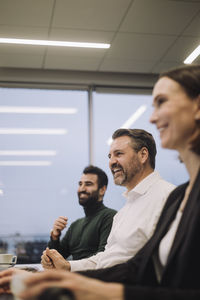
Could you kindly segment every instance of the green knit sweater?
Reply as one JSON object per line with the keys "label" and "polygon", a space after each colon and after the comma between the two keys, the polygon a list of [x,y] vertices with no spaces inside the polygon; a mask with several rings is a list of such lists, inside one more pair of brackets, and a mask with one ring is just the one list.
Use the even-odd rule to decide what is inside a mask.
{"label": "green knit sweater", "polygon": [[100,251],[104,251],[108,236],[110,232],[112,225],[113,217],[116,213],[116,211],[105,206],[104,206],[102,202],[98,202],[92,209],[88,210],[85,209],[86,217],[79,219],[72,223],[62,240],[58,240],[54,241],[51,237],[47,247],[55,249],[65,258],[72,256],[74,260],[85,258],[93,255]]}

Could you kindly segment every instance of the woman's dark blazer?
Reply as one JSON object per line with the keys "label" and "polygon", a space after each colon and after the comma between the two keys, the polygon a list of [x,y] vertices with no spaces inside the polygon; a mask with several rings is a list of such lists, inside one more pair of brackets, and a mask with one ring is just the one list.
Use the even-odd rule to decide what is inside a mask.
{"label": "woman's dark blazer", "polygon": [[194,300],[200,299],[200,170],[194,184],[186,205],[179,225],[176,234],[162,277],[160,284],[156,278],[153,262],[153,256],[156,252],[161,240],[168,230],[170,225],[175,217],[184,195],[188,183],[182,185],[176,188],[169,196],[163,210],[159,220],[154,234],[144,247],[139,251],[135,257],[122,264],[110,268],[80,272],[87,276],[100,279],[109,282],[122,282],[125,286],[125,299],[144,300],[142,299],[155,300],[177,300],[181,299]]}

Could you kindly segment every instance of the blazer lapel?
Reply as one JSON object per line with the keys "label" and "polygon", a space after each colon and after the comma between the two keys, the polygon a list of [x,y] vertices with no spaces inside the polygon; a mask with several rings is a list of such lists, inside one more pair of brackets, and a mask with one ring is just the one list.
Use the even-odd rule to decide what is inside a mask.
{"label": "blazer lapel", "polygon": [[148,250],[145,252],[149,254],[144,256],[142,266],[140,270],[140,274],[142,277],[144,273],[143,273],[147,265],[152,258],[153,253],[155,252],[159,245],[161,240],[168,230],[170,225],[175,217],[177,211],[182,199],[182,194],[184,194],[185,189],[184,187],[184,191],[181,192],[178,197],[174,196],[170,196],[170,205],[167,203],[160,218],[158,223],[154,234],[145,247]]}
{"label": "blazer lapel", "polygon": [[159,242],[160,244],[160,241],[165,234],[166,234],[168,230],[170,225],[174,219],[176,215],[177,210],[180,205],[182,199],[182,195],[181,195],[175,200],[174,200],[170,207],[167,210],[164,217],[162,218],[161,219],[162,222],[158,228],[157,233],[157,239]]}
{"label": "blazer lapel", "polygon": [[187,233],[188,235],[188,225],[191,220],[195,218],[195,212],[199,212],[200,208],[200,183],[199,185],[200,179],[200,170],[196,179],[192,190],[190,194],[181,219],[174,240],[171,250],[168,257],[167,264],[165,270],[167,270],[168,264],[169,266],[176,252],[181,245],[182,242],[185,234]]}

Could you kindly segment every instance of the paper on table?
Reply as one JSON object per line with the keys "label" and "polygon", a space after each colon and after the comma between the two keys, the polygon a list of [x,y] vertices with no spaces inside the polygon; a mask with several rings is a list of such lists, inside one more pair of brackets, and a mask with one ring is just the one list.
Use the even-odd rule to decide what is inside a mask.
{"label": "paper on table", "polygon": [[32,268],[36,270],[37,271],[42,271],[44,270],[41,264],[17,264],[16,263],[15,268],[24,269],[30,269],[28,268],[32,269]]}

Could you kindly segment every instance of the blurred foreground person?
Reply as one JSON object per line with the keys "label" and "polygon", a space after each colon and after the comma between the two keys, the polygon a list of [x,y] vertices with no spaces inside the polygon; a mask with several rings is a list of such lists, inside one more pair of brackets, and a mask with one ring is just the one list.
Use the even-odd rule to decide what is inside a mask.
{"label": "blurred foreground person", "polygon": [[107,282],[90,279],[81,275],[64,271],[48,271],[33,275],[26,280],[27,288],[20,296],[24,299],[29,299],[33,296],[40,294],[43,290],[50,286],[64,287],[73,291],[76,300],[120,300],[124,299],[129,300],[153,299],[158,300],[181,300],[185,299],[200,300],[200,241],[199,237],[200,227],[200,66],[188,66],[162,73],[154,87],[153,94],[153,102],[154,110],[150,121],[155,124],[160,133],[161,143],[164,148],[177,150],[189,173],[189,182],[179,186],[169,196],[160,218],[154,234],[147,244],[138,252],[136,256],[125,263],[110,268],[81,272],[88,276],[101,279]]}
{"label": "blurred foreground person", "polygon": [[100,252],[94,256],[85,259],[69,261],[69,262],[62,258],[57,251],[47,249],[42,256],[42,262],[44,269],[52,268],[76,271],[91,269],[96,269],[110,267],[119,263],[124,262],[131,258],[140,250],[153,234],[161,211],[169,194],[175,187],[161,178],[157,171],[154,171],[155,165],[156,147],[154,139],[151,134],[144,130],[138,129],[117,129],[113,135],[113,141],[110,148],[109,157],[109,165],[116,185],[125,186],[127,190],[124,194],[127,200],[123,208],[115,215],[112,228],[104,251]]}
{"label": "blurred foreground person", "polygon": [[51,231],[51,238],[47,247],[55,249],[65,258],[72,256],[73,259],[79,259],[88,257],[104,250],[112,225],[113,217],[116,213],[116,211],[103,205],[103,200],[108,184],[108,178],[105,172],[101,169],[95,166],[90,165],[83,170],[83,173],[80,179],[77,193],[78,195],[79,203],[83,208],[85,213],[85,217],[79,219],[72,223],[62,239],[60,240],[61,233],[67,224],[67,218],[62,216],[56,220]]}

